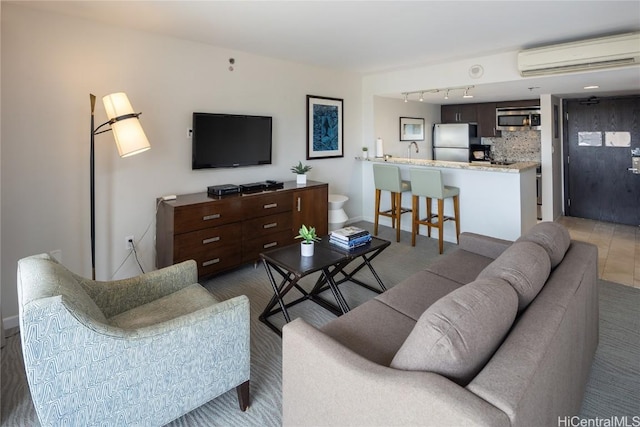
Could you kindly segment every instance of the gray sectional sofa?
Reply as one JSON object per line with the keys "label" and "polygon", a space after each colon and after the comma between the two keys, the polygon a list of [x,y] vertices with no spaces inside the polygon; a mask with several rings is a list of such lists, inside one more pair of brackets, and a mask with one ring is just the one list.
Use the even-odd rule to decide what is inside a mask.
{"label": "gray sectional sofa", "polygon": [[283,327],[283,422],[284,426],[357,425],[369,426],[412,425],[454,426],[465,425],[502,426],[557,426],[558,417],[576,415],[579,411],[598,339],[597,250],[593,244],[571,240],[566,229],[557,223],[543,222],[535,226],[514,243],[471,233],[461,233],[459,248],[380,295],[318,329],[299,318]]}

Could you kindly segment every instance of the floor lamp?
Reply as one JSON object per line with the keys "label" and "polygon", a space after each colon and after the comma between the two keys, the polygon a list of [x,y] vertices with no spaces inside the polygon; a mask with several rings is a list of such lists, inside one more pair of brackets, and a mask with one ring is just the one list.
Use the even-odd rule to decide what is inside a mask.
{"label": "floor lamp", "polygon": [[[110,120],[94,128],[95,95],[90,94],[91,112],[90,170],[90,192],[91,214],[91,245],[92,279],[95,280],[95,189],[94,148],[95,136],[112,130],[120,157],[126,157],[140,153],[149,149],[150,145],[138,118],[141,113],[135,113],[125,93],[114,93],[103,97],[103,101],[107,116]],[[99,130],[108,124],[110,128]]]}

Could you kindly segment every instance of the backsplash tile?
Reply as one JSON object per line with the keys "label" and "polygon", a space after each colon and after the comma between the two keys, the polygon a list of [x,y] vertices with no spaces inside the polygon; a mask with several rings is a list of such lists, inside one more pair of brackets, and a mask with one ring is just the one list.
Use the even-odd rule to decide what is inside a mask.
{"label": "backsplash tile", "polygon": [[512,132],[502,131],[502,137],[496,138],[482,138],[482,144],[492,144],[491,149],[494,161],[526,161],[541,162],[541,140],[540,131],[532,130],[529,131],[516,131]]}

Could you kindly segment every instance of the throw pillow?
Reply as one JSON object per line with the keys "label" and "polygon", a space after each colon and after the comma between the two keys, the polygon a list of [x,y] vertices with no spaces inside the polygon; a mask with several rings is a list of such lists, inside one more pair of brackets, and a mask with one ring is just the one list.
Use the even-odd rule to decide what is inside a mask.
{"label": "throw pillow", "polygon": [[436,372],[464,386],[481,370],[501,343],[514,321],[517,310],[517,295],[508,283],[500,279],[492,278],[477,280],[453,291],[432,304],[420,317],[409,335],[390,363],[390,367],[403,370]]}
{"label": "throw pillow", "polygon": [[551,269],[549,256],[545,250],[540,246],[531,242],[524,241],[514,243],[480,273],[477,278],[498,277],[508,282],[514,289],[518,295],[518,310],[522,312],[528,305],[536,296],[542,288],[548,277]]}
{"label": "throw pillow", "polygon": [[519,238],[516,242],[527,241],[533,242],[544,248],[548,254],[551,261],[551,268],[555,268],[562,260],[571,243],[571,238],[567,229],[561,224],[553,222],[542,222],[535,225],[526,233]]}

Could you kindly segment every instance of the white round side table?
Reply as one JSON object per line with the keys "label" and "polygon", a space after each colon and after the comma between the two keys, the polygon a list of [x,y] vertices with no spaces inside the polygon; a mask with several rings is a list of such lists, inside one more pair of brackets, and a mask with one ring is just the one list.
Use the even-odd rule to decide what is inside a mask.
{"label": "white round side table", "polygon": [[348,219],[348,217],[343,208],[344,203],[350,199],[346,196],[337,194],[329,194],[328,199],[329,208],[328,213],[329,231],[331,231],[342,228],[345,224]]}

